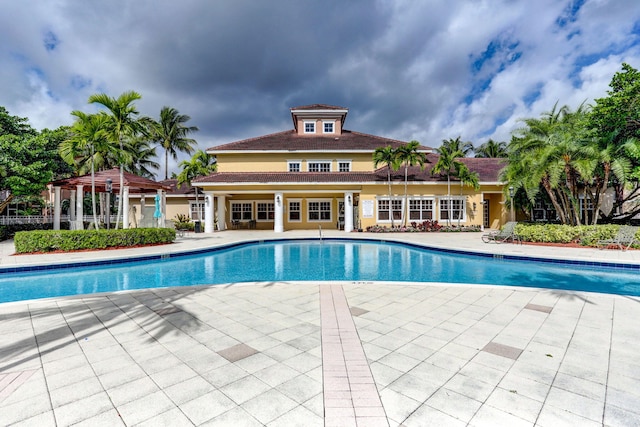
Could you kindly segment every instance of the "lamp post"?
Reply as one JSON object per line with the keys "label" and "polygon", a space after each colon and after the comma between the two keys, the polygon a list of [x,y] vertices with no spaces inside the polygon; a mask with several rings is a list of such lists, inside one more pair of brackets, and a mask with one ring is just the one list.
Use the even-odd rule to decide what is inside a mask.
{"label": "lamp post", "polygon": [[105,221],[107,230],[108,229],[110,229],[110,223],[111,203],[112,181],[110,178],[107,178],[105,182],[105,188],[107,195],[107,202],[106,217]]}
{"label": "lamp post", "polygon": [[511,186],[507,189],[509,190],[510,202],[510,215],[511,221],[515,221],[514,212],[514,188],[515,187]]}

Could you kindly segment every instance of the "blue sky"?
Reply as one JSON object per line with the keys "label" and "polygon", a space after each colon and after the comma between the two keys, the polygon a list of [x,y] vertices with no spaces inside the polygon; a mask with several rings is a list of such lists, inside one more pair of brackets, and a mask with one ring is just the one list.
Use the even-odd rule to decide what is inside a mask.
{"label": "blue sky", "polygon": [[91,94],[104,92],[114,97],[127,90],[135,90],[144,97],[137,105],[143,114],[157,118],[163,105],[169,105],[192,117],[190,124],[200,127],[196,137],[201,148],[292,128],[288,108],[320,102],[350,108],[345,128],[407,141],[416,139],[426,146],[438,147],[443,139],[459,137],[478,145],[490,138],[506,142],[521,118],[537,116],[557,103],[574,107],[606,95],[608,83],[624,61],[640,69],[640,2],[623,0],[401,0],[305,1],[195,0],[151,0],[94,2],[30,0],[24,1],[0,0],[3,12],[0,17],[0,104],[16,115],[28,118],[38,130],[72,123],[71,110],[94,111],[86,102]]}

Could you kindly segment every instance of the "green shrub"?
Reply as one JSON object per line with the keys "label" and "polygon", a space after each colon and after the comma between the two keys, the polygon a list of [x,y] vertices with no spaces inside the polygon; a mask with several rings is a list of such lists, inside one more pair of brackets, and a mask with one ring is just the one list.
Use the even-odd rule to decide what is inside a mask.
{"label": "green shrub", "polygon": [[22,231],[15,234],[14,241],[16,253],[23,253],[84,250],[89,249],[104,249],[118,247],[126,247],[155,244],[164,244],[173,242],[176,237],[175,230],[167,228],[139,228],[141,229],[113,230],[60,230]]}
{"label": "green shrub", "polygon": [[559,243],[578,243],[584,246],[597,246],[597,243],[602,240],[614,238],[619,228],[619,225],[605,224],[607,225],[594,225],[574,226],[554,224],[535,224],[519,223],[516,227],[516,232],[524,242]]}

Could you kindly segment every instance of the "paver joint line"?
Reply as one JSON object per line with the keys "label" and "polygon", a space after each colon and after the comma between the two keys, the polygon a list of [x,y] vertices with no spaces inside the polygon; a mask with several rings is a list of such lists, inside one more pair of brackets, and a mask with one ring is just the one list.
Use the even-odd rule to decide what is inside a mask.
{"label": "paver joint line", "polygon": [[[324,385],[325,425],[332,425],[336,416],[345,416],[346,412],[337,412],[331,408],[344,408],[354,414],[356,409],[365,407],[377,415],[384,415],[384,424],[388,425],[384,408],[377,392],[373,395],[362,392],[358,386],[365,384],[376,387],[366,356],[353,321],[354,314],[348,305],[341,285],[321,285],[320,290],[322,336],[323,375]],[[338,329],[333,328],[338,323]],[[335,398],[336,394],[342,398]]]}

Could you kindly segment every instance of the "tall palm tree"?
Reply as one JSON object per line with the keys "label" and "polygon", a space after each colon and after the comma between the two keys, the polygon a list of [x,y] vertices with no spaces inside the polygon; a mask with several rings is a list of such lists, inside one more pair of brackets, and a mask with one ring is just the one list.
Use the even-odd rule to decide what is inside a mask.
{"label": "tall palm tree", "polygon": [[[478,173],[469,169],[468,166],[461,162],[456,162],[454,165],[456,177],[460,180],[460,193],[461,199],[463,196],[463,186],[466,185],[471,187],[476,191],[480,189],[479,177]],[[460,227],[461,215],[458,215],[458,227]]]}
{"label": "tall palm tree", "polygon": [[373,155],[374,166],[376,169],[379,165],[383,165],[387,167],[387,178],[389,194],[389,211],[392,229],[394,226],[394,221],[392,197],[391,176],[391,170],[397,170],[399,166],[397,153],[395,149],[390,146],[376,148]]}
{"label": "tall palm tree", "polygon": [[150,179],[155,179],[155,174],[153,170],[157,170],[161,167],[154,159],[157,157],[156,152],[156,147],[151,145],[151,143],[146,136],[142,136],[142,135],[133,139],[127,148],[132,157],[132,162],[125,166],[125,171]]}
{"label": "tall palm tree", "polygon": [[[179,187],[183,184],[191,185],[192,180],[198,177],[207,175],[216,171],[217,165],[215,159],[202,150],[198,150],[189,161],[182,161],[179,166],[182,170],[177,176],[177,183]],[[198,196],[199,192],[198,188],[194,188],[196,199],[196,207],[198,214],[198,220],[202,220],[200,213],[199,201]]]}
{"label": "tall palm tree", "polygon": [[103,162],[104,154],[109,151],[109,145],[106,129],[108,118],[107,114],[87,114],[80,111],[73,111],[71,114],[76,117],[68,138],[59,145],[59,152],[64,161],[75,166],[78,174],[81,175],[87,172],[87,164],[88,162],[91,175],[91,202],[94,224],[95,228],[98,229],[98,224],[95,195],[95,173],[96,165],[101,165]]}
{"label": "tall palm tree", "polygon": [[160,116],[160,120],[153,128],[153,136],[155,140],[159,142],[161,147],[165,150],[165,180],[168,179],[168,166],[169,154],[175,161],[178,156],[178,152],[183,152],[189,154],[193,153],[196,140],[187,137],[190,133],[198,131],[197,126],[187,126],[184,124],[190,120],[190,116],[179,113],[177,109],[165,106],[161,109]]}
{"label": "tall palm tree", "polygon": [[451,152],[455,152],[458,151],[462,153],[461,157],[465,157],[471,153],[474,149],[472,142],[466,142],[461,140],[461,136],[459,136],[455,138],[450,138],[447,140],[443,140],[441,145]]}
{"label": "tall palm tree", "polygon": [[474,149],[476,159],[477,158],[504,158],[508,157],[507,148],[507,142],[497,142],[490,139],[488,141],[482,144],[478,147]]}
{"label": "tall palm tree", "polygon": [[420,142],[413,140],[412,141],[397,148],[396,153],[398,163],[404,165],[404,205],[402,213],[402,223],[405,227],[407,225],[408,211],[408,167],[418,165],[422,169],[427,160],[425,154],[418,151],[420,147]]}
{"label": "tall palm tree", "polygon": [[438,160],[431,170],[432,174],[446,175],[447,179],[448,215],[448,225],[451,225],[452,208],[451,191],[451,175],[455,173],[455,165],[460,162],[457,158],[464,157],[464,153],[459,150],[452,150],[448,145],[443,145],[435,149],[439,156]]}
{"label": "tall palm tree", "polygon": [[103,93],[91,95],[88,102],[100,104],[106,108],[109,116],[108,133],[111,140],[118,145],[120,150],[119,155],[120,176],[119,177],[119,197],[116,224],[116,229],[118,227],[122,211],[124,184],[124,165],[126,160],[125,153],[125,145],[138,135],[146,133],[143,122],[139,117],[139,112],[133,103],[137,100],[141,99],[141,95],[134,91],[123,92],[118,98],[111,97]]}

